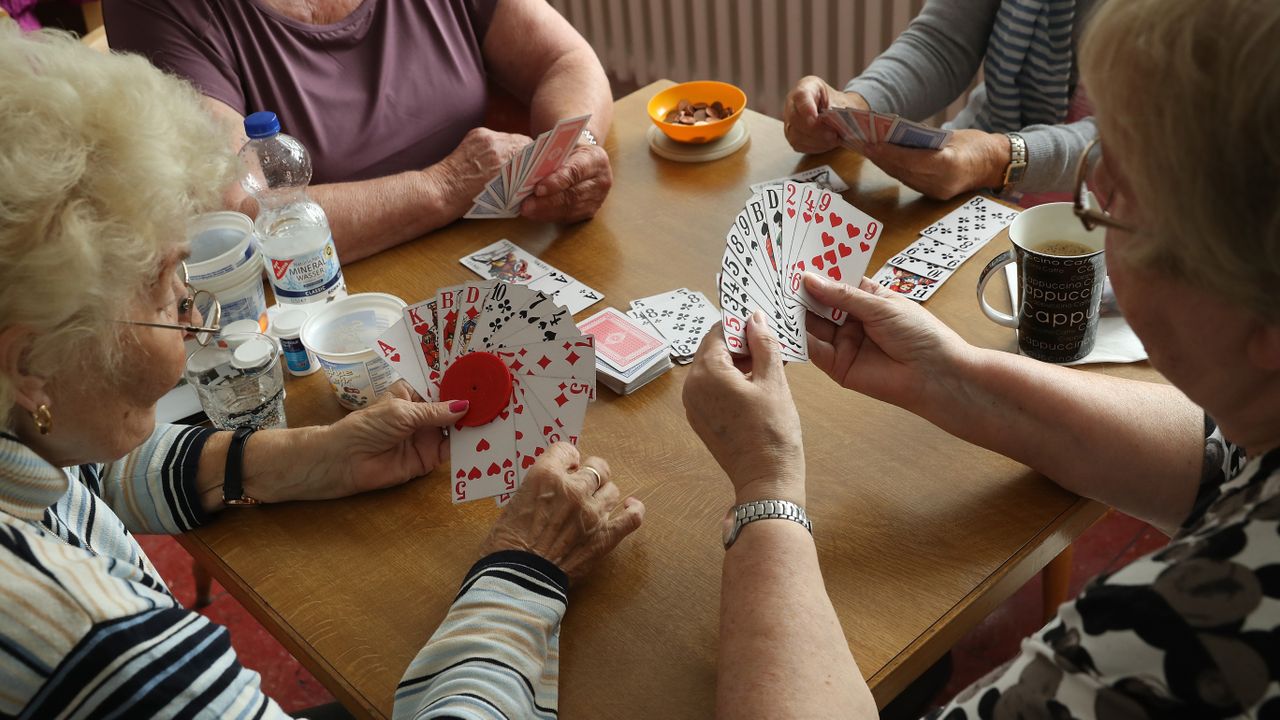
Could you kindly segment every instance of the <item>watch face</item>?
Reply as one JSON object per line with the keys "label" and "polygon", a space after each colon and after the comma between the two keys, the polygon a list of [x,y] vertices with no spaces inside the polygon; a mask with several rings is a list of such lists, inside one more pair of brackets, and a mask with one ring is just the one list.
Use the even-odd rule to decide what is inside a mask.
{"label": "watch face", "polygon": [[722,521],[722,542],[727,550],[735,538],[734,508],[732,506],[726,514]]}

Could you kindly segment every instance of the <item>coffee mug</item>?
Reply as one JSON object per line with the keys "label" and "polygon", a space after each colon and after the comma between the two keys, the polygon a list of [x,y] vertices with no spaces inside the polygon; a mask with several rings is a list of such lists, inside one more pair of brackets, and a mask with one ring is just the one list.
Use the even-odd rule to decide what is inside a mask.
{"label": "coffee mug", "polygon": [[[1104,229],[1086,230],[1073,212],[1073,203],[1050,203],[1025,210],[1011,224],[1008,235],[1014,247],[996,257],[982,270],[977,287],[978,300],[984,314],[995,322],[1018,330],[1018,346],[1022,354],[1045,362],[1064,363],[1083,358],[1092,351],[1096,338],[1100,302],[1106,273],[1104,254]],[[987,284],[996,271],[1013,262],[1018,263],[1017,305],[1014,316],[996,310],[987,303],[984,294]]]}

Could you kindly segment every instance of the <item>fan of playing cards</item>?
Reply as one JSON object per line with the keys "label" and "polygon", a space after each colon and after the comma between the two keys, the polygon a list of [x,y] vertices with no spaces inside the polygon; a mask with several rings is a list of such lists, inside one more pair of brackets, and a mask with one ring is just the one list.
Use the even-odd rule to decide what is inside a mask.
{"label": "fan of playing cards", "polygon": [[379,339],[377,349],[422,397],[431,400],[468,400],[469,411],[450,432],[451,490],[454,503],[496,496],[501,505],[519,485],[533,461],[553,443],[564,441],[576,444],[582,431],[588,402],[595,399],[596,358],[593,337],[580,334],[568,311],[543,293],[525,286],[492,280],[439,289],[434,298],[405,308],[404,318]]}
{"label": "fan of playing cards", "polygon": [[783,358],[794,361],[808,361],[804,313],[806,309],[840,324],[845,319],[842,311],[818,303],[801,284],[801,274],[809,270],[837,281],[856,285],[863,276],[883,229],[880,223],[848,203],[837,194],[818,185],[787,180],[781,184],[766,186],[752,196],[728,232],[719,281],[724,336],[731,352],[746,353],[745,322],[757,309],[762,310],[781,341]]}
{"label": "fan of playing cards", "polygon": [[474,204],[464,217],[472,219],[492,219],[518,217],[521,202],[532,193],[539,182],[563,165],[576,145],[591,116],[591,114],[562,120],[510,158],[504,165],[498,175],[486,184],[485,189],[473,199]]}

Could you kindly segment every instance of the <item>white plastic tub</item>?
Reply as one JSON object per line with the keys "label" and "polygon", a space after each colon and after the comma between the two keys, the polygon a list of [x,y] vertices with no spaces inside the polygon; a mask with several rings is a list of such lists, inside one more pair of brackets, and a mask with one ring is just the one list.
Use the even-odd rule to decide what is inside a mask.
{"label": "white plastic tub", "polygon": [[406,303],[397,297],[382,293],[360,293],[337,300],[314,309],[302,327],[300,335],[303,345],[316,356],[342,406],[352,410],[365,407],[383,393],[399,376],[373,349],[379,336],[401,319]]}

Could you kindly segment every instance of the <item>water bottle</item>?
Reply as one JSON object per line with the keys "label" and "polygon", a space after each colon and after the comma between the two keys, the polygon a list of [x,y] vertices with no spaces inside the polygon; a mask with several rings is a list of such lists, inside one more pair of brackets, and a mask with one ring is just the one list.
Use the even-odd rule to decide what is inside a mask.
{"label": "water bottle", "polygon": [[276,299],[279,303],[297,305],[329,301],[346,296],[347,290],[325,212],[304,192],[312,176],[311,160],[304,147],[294,137],[281,133],[279,119],[273,112],[256,112],[245,118],[244,125],[249,141],[238,151],[242,170],[241,185],[260,205],[255,225]]}

